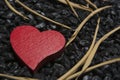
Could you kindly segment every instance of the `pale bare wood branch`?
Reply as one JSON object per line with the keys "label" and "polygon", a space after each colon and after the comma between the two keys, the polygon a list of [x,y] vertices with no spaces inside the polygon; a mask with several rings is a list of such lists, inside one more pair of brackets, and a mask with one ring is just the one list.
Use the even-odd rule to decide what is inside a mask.
{"label": "pale bare wood branch", "polygon": [[70,7],[74,14],[77,18],[79,17],[77,13],[73,7],[70,3],[69,0],[66,0],[67,3]]}
{"label": "pale bare wood branch", "polygon": [[13,76],[5,74],[1,74],[0,72],[0,76],[3,77],[4,77],[16,80],[39,80],[37,79],[25,77],[21,77]]}
{"label": "pale bare wood branch", "polygon": [[[78,8],[82,10],[83,10],[91,12],[93,11],[93,9],[86,7],[86,6],[75,3],[74,3],[70,1],[69,2],[73,7]],[[67,2],[64,0],[57,0],[60,2],[67,5]]]}
{"label": "pale bare wood branch", "polygon": [[[84,73],[86,73],[93,70],[94,69],[101,67],[105,65],[111,64],[117,62],[119,62],[120,61],[120,57],[118,58],[116,58],[103,62],[90,67],[85,70]],[[66,80],[70,80],[78,76],[79,76],[80,73],[81,75],[81,71],[78,72],[68,77]]]}
{"label": "pale bare wood branch", "polygon": [[96,29],[94,35],[92,43],[89,49],[86,54],[82,57],[83,58],[79,60],[81,61],[76,62],[78,63],[74,65],[71,69],[58,79],[59,80],[64,80],[69,76],[76,72],[80,66],[82,66],[86,60],[89,55],[95,44],[96,39],[99,27],[100,19],[99,17],[98,20],[98,21]]}
{"label": "pale bare wood branch", "polygon": [[27,10],[36,15],[42,18],[55,24],[63,27],[68,29],[72,30],[72,28],[68,26],[61,23],[55,21],[42,15],[28,7],[24,4],[21,2],[19,1],[21,0],[15,0],[15,1]]}
{"label": "pale bare wood branch", "polygon": [[96,9],[97,9],[97,6],[89,0],[85,0],[85,1]]}
{"label": "pale bare wood branch", "polygon": [[66,48],[72,41],[73,43],[73,41],[76,37],[82,28],[89,19],[93,16],[99,12],[103,10],[111,7],[112,6],[104,6],[106,7],[102,7],[97,9],[89,14],[79,25],[76,29],[74,33],[72,35],[68,42],[67,41]]}
{"label": "pale bare wood branch", "polygon": [[28,18],[18,11],[7,1],[9,0],[4,0],[6,4],[11,10],[12,11],[18,15],[25,19],[30,19]]}

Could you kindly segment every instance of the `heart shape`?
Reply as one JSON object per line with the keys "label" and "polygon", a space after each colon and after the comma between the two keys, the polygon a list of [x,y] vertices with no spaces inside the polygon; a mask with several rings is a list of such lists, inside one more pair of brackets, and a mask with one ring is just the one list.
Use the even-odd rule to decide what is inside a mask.
{"label": "heart shape", "polygon": [[10,36],[10,41],[13,48],[16,53],[24,62],[30,69],[35,70],[37,68],[38,64],[42,65],[42,61],[43,61],[49,57],[55,54],[63,48],[65,44],[65,39],[63,35],[61,33],[54,30],[50,30],[41,32],[39,30],[32,26],[25,25],[23,26],[19,26],[15,28],[12,32]]}

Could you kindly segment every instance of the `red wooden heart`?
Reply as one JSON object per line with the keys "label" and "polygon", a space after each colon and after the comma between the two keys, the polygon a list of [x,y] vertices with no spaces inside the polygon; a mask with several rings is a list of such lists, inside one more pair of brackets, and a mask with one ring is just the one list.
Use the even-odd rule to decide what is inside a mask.
{"label": "red wooden heart", "polygon": [[56,31],[52,30],[45,31],[41,32],[35,28],[31,26],[27,26],[27,25],[25,26],[19,26],[13,30],[10,36],[10,41],[12,46],[16,53],[24,62],[27,66],[33,70],[35,70],[38,65],[38,64],[42,64],[41,62],[48,57],[53,55],[54,54],[55,54],[63,48],[65,44],[65,40],[64,36],[60,33]]}

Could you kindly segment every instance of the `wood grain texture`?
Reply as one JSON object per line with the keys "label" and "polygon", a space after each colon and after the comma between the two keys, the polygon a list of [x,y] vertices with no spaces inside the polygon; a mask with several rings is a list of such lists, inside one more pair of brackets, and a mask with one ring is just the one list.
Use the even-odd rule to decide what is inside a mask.
{"label": "wood grain texture", "polygon": [[35,70],[39,63],[41,66],[42,64],[41,62],[48,57],[53,55],[60,51],[64,46],[65,44],[65,40],[64,36],[60,33],[56,31],[52,30],[45,31],[41,32],[34,27],[32,26],[25,25],[23,26],[19,26],[14,29],[11,33],[10,37],[10,41],[13,48],[16,53],[24,62],[30,69]]}

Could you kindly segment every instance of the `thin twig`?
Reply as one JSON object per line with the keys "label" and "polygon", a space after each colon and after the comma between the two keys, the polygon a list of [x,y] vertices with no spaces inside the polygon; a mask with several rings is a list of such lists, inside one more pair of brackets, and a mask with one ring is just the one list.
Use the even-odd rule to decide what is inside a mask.
{"label": "thin twig", "polygon": [[86,60],[94,46],[96,39],[99,27],[100,19],[99,17],[96,29],[94,35],[92,43],[89,49],[82,59],[78,62],[76,62],[78,63],[71,68],[71,69],[58,79],[59,80],[64,80],[69,76],[73,74],[73,73],[77,71],[78,68],[82,65],[83,65],[83,64]]}
{"label": "thin twig", "polygon": [[103,10],[111,7],[112,6],[104,6],[106,7],[102,7],[97,9],[89,14],[79,25],[76,29],[75,31],[69,40],[66,45],[66,47],[74,40],[82,28],[89,19],[93,16],[99,12]]}
{"label": "thin twig", "polygon": [[77,18],[79,17],[77,13],[73,7],[70,3],[69,0],[66,0],[67,3],[70,7],[74,14]]}
{"label": "thin twig", "polygon": [[4,0],[6,4],[13,12],[22,17],[25,19],[30,19],[28,18],[18,11],[7,1],[9,0]]}
{"label": "thin twig", "polygon": [[[91,12],[94,11],[90,8],[86,7],[86,6],[75,3],[74,3],[70,1],[69,2],[71,5],[72,6],[76,8],[80,8],[79,9]],[[57,0],[60,2],[67,5],[67,2],[64,0]]]}
{"label": "thin twig", "polygon": [[89,0],[85,0],[85,1],[96,9],[97,9],[97,6]]}
{"label": "thin twig", "polygon": [[55,21],[42,15],[28,7],[24,4],[18,0],[15,0],[15,1],[27,10],[36,15],[42,18],[55,24],[63,27],[68,29],[72,30],[72,28],[68,26]]}
{"label": "thin twig", "polygon": [[[98,64],[90,67],[85,70],[84,73],[91,71],[94,69],[101,67],[105,65],[111,64],[112,63],[119,62],[120,61],[120,57],[118,58],[112,59]],[[79,76],[80,73],[81,75],[81,71],[78,72],[68,77],[66,80],[70,80],[78,76]]]}
{"label": "thin twig", "polygon": [[3,77],[4,77],[16,80],[40,80],[38,79],[31,78],[25,77],[18,77],[5,74],[1,74],[0,72],[0,76]]}
{"label": "thin twig", "polygon": [[[87,59],[91,53],[91,52],[93,49],[95,45],[95,41],[94,44],[89,52],[87,53],[86,54],[81,60],[81,62],[83,58],[84,62],[83,60],[84,64],[83,62],[84,65]],[[98,18],[97,24],[98,22],[97,27],[99,27],[100,23],[100,18]],[[75,79],[77,80],[79,77],[79,76]],[[96,36],[97,38],[97,33]],[[95,40],[96,42],[96,39]],[[85,58],[85,59],[84,60],[84,58]],[[81,71],[81,73],[82,73],[82,72]]]}
{"label": "thin twig", "polygon": [[106,34],[98,41],[97,42],[94,47],[90,54],[90,55],[87,59],[85,64],[82,69],[84,70],[91,64],[91,60],[92,61],[95,54],[100,44],[111,35],[117,31],[120,30],[120,26],[116,28]]}
{"label": "thin twig", "polygon": [[80,75],[79,73],[79,77],[83,72],[84,74],[84,71],[88,68],[92,61],[97,50],[100,44],[111,35],[117,31],[120,30],[120,26],[116,28],[104,35],[103,37],[99,39],[90,53],[82,69]]}

